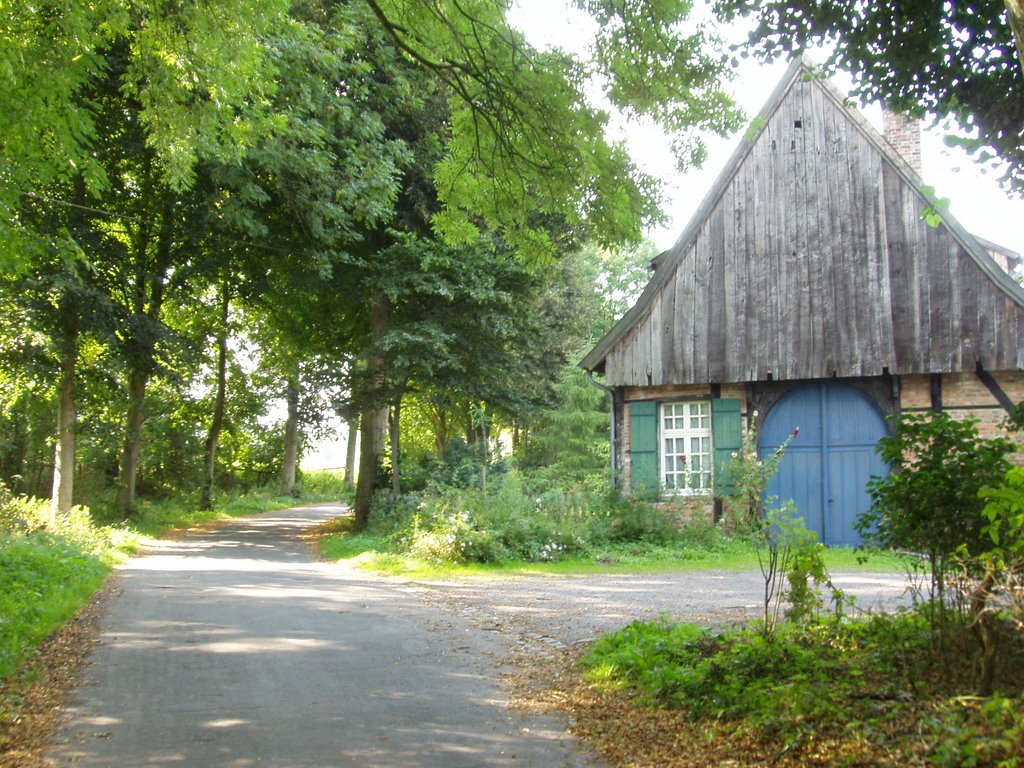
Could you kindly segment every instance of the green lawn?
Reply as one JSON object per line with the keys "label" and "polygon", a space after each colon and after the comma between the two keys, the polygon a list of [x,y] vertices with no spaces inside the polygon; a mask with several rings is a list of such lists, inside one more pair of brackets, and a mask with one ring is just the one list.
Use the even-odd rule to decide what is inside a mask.
{"label": "green lawn", "polygon": [[[320,541],[326,560],[347,561],[360,568],[392,575],[420,578],[462,577],[527,574],[578,574],[627,573],[689,570],[721,570],[742,571],[755,570],[759,567],[755,548],[748,539],[723,537],[718,541],[695,543],[683,539],[675,544],[650,544],[638,543],[607,545],[594,549],[585,556],[569,557],[549,562],[511,561],[481,564],[454,564],[429,562],[389,551],[385,541],[371,533],[349,533],[347,520],[341,520]],[[851,571],[866,572],[903,572],[903,558],[891,553],[867,553],[849,548],[832,548],[825,553],[826,564],[831,572]]]}

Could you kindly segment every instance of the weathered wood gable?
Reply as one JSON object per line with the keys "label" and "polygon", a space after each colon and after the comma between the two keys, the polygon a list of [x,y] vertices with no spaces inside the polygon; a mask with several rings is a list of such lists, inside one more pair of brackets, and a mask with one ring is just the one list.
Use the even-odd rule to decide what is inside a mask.
{"label": "weathered wood gable", "polygon": [[[604,371],[607,384],[630,386],[803,379],[971,371],[979,364],[989,371],[1024,369],[1024,293],[961,226],[928,197],[915,173],[825,79],[813,76],[806,61],[793,65],[677,244],[658,259],[656,272],[638,303],[581,363],[586,369]],[[938,226],[930,226],[923,218],[929,208],[941,217]]]}

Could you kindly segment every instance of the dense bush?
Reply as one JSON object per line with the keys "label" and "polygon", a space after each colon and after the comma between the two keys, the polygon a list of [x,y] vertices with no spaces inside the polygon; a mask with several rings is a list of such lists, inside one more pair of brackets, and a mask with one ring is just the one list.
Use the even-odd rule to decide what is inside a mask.
{"label": "dense bush", "polygon": [[[857,523],[867,543],[912,552],[927,561],[930,578],[929,606],[935,643],[945,647],[949,639],[950,607],[969,618],[978,646],[977,692],[987,696],[991,691],[1000,649],[1000,630],[1008,607],[1020,606],[1019,554],[1005,543],[1020,536],[1024,498],[1019,470],[1012,470],[1009,455],[1018,447],[1008,435],[984,438],[979,433],[976,419],[955,419],[945,412],[924,415],[904,414],[894,421],[893,435],[880,440],[879,453],[894,469],[888,476],[872,481],[869,486],[873,506]],[[1020,415],[1019,407],[1005,425],[1012,432]]]}
{"label": "dense bush", "polygon": [[[440,457],[432,453],[424,455],[414,464],[402,464],[402,487],[407,492],[422,492],[429,487],[446,486],[461,488],[479,487],[483,486],[484,467],[478,447],[469,444],[461,438],[456,437],[449,441]],[[486,477],[491,481],[509,471],[509,461],[499,456],[497,459],[488,461],[486,467]]]}
{"label": "dense bush", "polygon": [[980,489],[999,485],[1010,466],[1007,456],[1016,448],[1008,438],[983,439],[978,432],[976,419],[955,419],[944,412],[924,415],[904,414],[894,422],[893,434],[880,440],[879,454],[894,469],[890,474],[869,484],[873,507],[858,522],[857,527],[867,543],[882,547],[908,550],[925,556],[930,564],[935,587],[941,597],[951,559],[962,547],[973,555],[991,548],[991,540],[983,531],[985,520],[982,514],[984,503],[979,496]]}
{"label": "dense bush", "polygon": [[392,550],[435,563],[496,562],[513,560],[550,561],[585,553],[595,545],[615,542],[640,541],[652,544],[668,543],[680,534],[671,511],[620,497],[600,496],[582,491],[538,490],[530,488],[517,472],[510,471],[493,478],[487,492],[476,488],[434,484],[428,489],[398,497],[381,495],[376,501],[371,521],[374,532],[384,536]]}

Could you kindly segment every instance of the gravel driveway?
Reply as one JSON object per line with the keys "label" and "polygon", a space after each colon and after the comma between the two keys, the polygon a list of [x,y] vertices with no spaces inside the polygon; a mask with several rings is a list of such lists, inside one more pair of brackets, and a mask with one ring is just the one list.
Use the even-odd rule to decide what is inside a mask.
{"label": "gravel driveway", "polygon": [[[473,619],[477,627],[515,637],[521,643],[540,641],[555,648],[564,648],[620,628],[634,620],[652,620],[664,616],[674,620],[722,627],[759,618],[764,585],[760,572],[696,571],[647,574],[620,574],[573,576],[527,576],[403,582],[402,588],[451,611]],[[906,578],[899,574],[854,572],[833,574],[834,583],[855,599],[856,610],[884,610],[908,603]]]}

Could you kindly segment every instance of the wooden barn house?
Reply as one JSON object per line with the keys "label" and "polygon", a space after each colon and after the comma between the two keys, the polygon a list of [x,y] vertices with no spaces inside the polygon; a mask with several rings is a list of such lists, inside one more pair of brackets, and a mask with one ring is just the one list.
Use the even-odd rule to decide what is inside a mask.
{"label": "wooden barn house", "polygon": [[870,503],[865,486],[871,476],[887,472],[874,450],[889,428],[886,416],[932,409],[975,416],[994,429],[1008,407],[1024,398],[1024,291],[1006,271],[1018,257],[970,235],[930,196],[917,172],[807,60],[795,61],[675,245],[656,259],[652,278],[636,304],[581,362],[583,368],[601,374],[612,393],[613,464],[626,491],[685,496],[710,513],[715,474],[739,447],[746,420],[755,417],[761,449],[771,451],[799,426],[769,492],[794,501],[798,510],[826,544],[857,544],[854,522]]}

